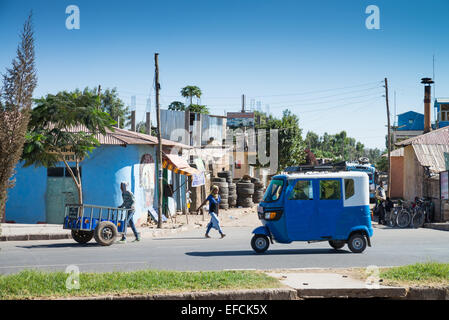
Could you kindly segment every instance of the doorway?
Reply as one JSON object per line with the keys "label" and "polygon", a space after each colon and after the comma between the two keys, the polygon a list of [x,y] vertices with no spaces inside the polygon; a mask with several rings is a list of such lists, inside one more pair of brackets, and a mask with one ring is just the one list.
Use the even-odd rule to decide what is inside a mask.
{"label": "doorway", "polygon": [[[59,167],[55,168],[47,168],[47,181],[46,204],[46,223],[51,224],[63,224],[64,220],[64,215],[65,205],[78,203],[79,199],[76,185],[69,172],[65,167]],[[76,176],[76,167],[71,168]],[[80,176],[82,171],[80,167]]]}

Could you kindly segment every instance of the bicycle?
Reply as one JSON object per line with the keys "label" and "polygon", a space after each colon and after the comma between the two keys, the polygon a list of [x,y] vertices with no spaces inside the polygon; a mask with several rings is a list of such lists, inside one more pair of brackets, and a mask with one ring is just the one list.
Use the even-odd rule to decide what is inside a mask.
{"label": "bicycle", "polygon": [[424,205],[423,199],[419,199],[418,197],[415,198],[415,202],[413,205],[412,212],[411,227],[416,228],[422,227],[424,224],[426,215],[426,211],[423,209]]}
{"label": "bicycle", "polygon": [[431,223],[434,219],[434,204],[430,197],[425,199],[423,199],[423,208],[425,216],[425,222],[427,223]]}
{"label": "bicycle", "polygon": [[397,218],[399,211],[400,208],[398,207],[393,207],[390,211],[386,211],[385,218],[385,222],[387,226],[391,227],[395,227],[397,224]]}
{"label": "bicycle", "polygon": [[411,222],[411,216],[409,210],[410,203],[400,200],[399,203],[398,211],[396,221],[396,225],[401,228],[405,228],[409,226]]}

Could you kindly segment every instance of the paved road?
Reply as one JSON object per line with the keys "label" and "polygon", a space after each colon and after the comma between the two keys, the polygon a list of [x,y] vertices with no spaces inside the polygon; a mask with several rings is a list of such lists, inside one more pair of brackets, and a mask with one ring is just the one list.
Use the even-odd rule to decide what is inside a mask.
{"label": "paved road", "polygon": [[208,239],[203,238],[204,229],[197,229],[168,237],[156,239],[144,239],[141,243],[115,244],[109,247],[102,247],[93,242],[86,245],[80,245],[71,240],[4,242],[0,243],[0,274],[14,273],[27,268],[37,268],[43,270],[65,270],[68,265],[77,265],[82,272],[128,271],[150,268],[172,270],[211,270],[234,269],[317,268],[338,267],[365,267],[370,265],[393,266],[429,261],[449,262],[449,232],[427,229],[400,229],[376,228],[372,242],[373,246],[361,254],[353,254],[345,247],[337,252],[331,249],[327,242],[314,243],[273,244],[264,255],[255,254],[250,247],[251,227],[226,227],[227,238],[222,239],[212,230],[211,235],[216,238]]}

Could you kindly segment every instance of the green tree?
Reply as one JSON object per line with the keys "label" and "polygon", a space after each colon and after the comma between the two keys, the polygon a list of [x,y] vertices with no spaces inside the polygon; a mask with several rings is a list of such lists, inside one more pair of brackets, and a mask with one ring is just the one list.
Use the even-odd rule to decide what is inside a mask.
{"label": "green tree", "polygon": [[5,219],[3,215],[7,196],[7,189],[14,187],[14,180],[10,178],[13,176],[15,168],[20,158],[25,140],[25,136],[29,119],[29,114],[32,107],[32,94],[37,84],[37,80],[35,66],[34,35],[32,25],[32,15],[30,14],[27,19],[20,35],[21,41],[17,49],[17,56],[12,62],[12,67],[7,69],[3,77],[2,87],[0,91],[0,223]]}
{"label": "green tree", "polygon": [[[101,101],[100,97],[86,88],[83,92],[76,90],[72,92],[63,91],[55,95],[49,94],[45,97],[35,100],[37,106],[32,110],[22,156],[25,168],[32,165],[36,167],[40,166],[51,167],[62,161],[74,181],[78,191],[79,203],[83,204],[82,185],[79,167],[80,162],[100,144],[95,136],[99,134],[106,134],[107,129],[113,131],[113,125],[117,123],[108,114],[100,109]],[[67,159],[63,153],[68,150],[73,154],[73,158]],[[71,169],[69,162],[75,162],[76,172]]]}
{"label": "green tree", "polygon": [[[261,125],[256,125],[256,130],[263,129],[278,129],[278,170],[282,171],[284,169],[289,166],[304,164],[306,155],[305,150],[305,146],[301,135],[302,131],[299,126],[299,118],[287,109],[283,111],[283,115],[281,119],[277,119],[271,115],[269,116],[262,112],[256,112],[254,116],[260,116],[261,120]],[[267,138],[268,142],[267,146],[267,150],[269,150],[270,138],[268,133]]]}
{"label": "green tree", "polygon": [[190,101],[190,102],[189,106],[193,104],[193,97],[195,97],[199,99],[201,97],[202,93],[200,88],[196,86],[187,86],[181,89],[181,95],[184,97],[189,99]]}
{"label": "green tree", "polygon": [[388,170],[388,157],[386,156],[380,156],[375,163],[376,169],[379,172],[387,172]]}
{"label": "green tree", "polygon": [[[124,102],[118,97],[118,93],[116,88],[111,89],[107,89],[103,92],[101,92],[101,109],[112,117],[116,122],[119,118],[119,128],[124,128],[128,123],[126,122],[130,120],[130,108],[124,104]],[[92,94],[96,90],[91,90]]]}
{"label": "green tree", "polygon": [[189,107],[190,112],[205,114],[209,114],[209,110],[208,110],[207,106],[203,105],[193,104],[192,103]]}
{"label": "green tree", "polygon": [[181,111],[185,111],[186,109],[186,108],[185,104],[179,101],[172,101],[168,107],[168,110]]}

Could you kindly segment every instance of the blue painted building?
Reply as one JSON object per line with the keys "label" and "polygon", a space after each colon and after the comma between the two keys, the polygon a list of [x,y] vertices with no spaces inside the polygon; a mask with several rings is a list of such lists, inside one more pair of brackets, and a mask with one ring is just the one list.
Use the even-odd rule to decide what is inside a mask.
{"label": "blue painted building", "polygon": [[[135,205],[136,211],[134,218],[136,223],[146,222],[148,209],[152,207],[157,207],[156,168],[156,151],[157,139],[151,136],[120,129],[97,137],[101,145],[92,152],[89,157],[83,160],[80,164],[84,203],[116,207],[123,203],[119,184],[123,181],[129,184],[128,188],[135,196],[136,201]],[[78,195],[74,182],[65,168],[64,163],[60,162],[55,168],[35,167],[23,168],[20,162],[16,168],[15,186],[8,191],[8,199],[6,205],[6,222],[25,223],[63,223],[64,207],[66,203],[77,203]],[[183,149],[190,147],[182,144],[162,139],[163,151],[169,153],[174,146]],[[171,181],[175,187],[184,184],[186,177],[173,173]],[[179,188],[175,197],[182,199],[185,194],[185,188]],[[75,162],[69,162],[70,166],[75,168]],[[184,206],[186,201],[180,201],[179,205]]]}
{"label": "blue painted building", "polygon": [[434,106],[437,117],[436,128],[441,128],[449,125],[449,98],[437,98],[436,100],[435,98]]}

